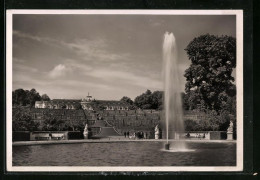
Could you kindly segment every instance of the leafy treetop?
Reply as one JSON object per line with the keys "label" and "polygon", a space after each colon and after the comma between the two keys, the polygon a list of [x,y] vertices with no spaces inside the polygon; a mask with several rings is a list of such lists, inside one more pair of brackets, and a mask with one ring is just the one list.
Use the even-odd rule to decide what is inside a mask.
{"label": "leafy treetop", "polygon": [[230,36],[216,36],[207,34],[198,37],[194,39],[190,42],[185,50],[191,63],[190,67],[185,71],[186,82],[185,89],[186,93],[189,94],[193,91],[193,96],[196,95],[196,101],[201,101],[205,104],[207,108],[212,109],[219,111],[222,107],[223,102],[225,103],[229,97],[233,97],[236,93],[236,89],[234,83],[233,85],[234,79],[232,76],[232,72],[236,65],[236,39]]}

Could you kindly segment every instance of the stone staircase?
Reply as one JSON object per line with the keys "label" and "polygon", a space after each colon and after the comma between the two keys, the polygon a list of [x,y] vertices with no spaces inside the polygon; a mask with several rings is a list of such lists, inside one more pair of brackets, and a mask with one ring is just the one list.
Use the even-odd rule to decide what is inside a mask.
{"label": "stone staircase", "polygon": [[96,134],[92,136],[93,139],[114,138],[124,137],[124,136],[118,133],[113,126],[106,121],[104,120],[96,120],[94,124],[89,127],[92,128],[100,128],[100,129],[99,133]]}

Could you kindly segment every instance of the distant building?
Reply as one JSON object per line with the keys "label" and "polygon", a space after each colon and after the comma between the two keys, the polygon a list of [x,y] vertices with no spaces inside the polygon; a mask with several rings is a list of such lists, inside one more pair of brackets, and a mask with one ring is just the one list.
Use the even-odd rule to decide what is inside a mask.
{"label": "distant building", "polygon": [[89,95],[89,92],[87,97],[86,95],[86,98],[82,99],[80,103],[82,108],[82,109],[87,110],[94,110],[93,105],[92,107],[91,103],[93,100],[92,96]]}
{"label": "distant building", "polygon": [[35,108],[39,108],[56,109],[76,109],[76,107],[80,105],[81,100],[73,99],[54,99],[50,101],[36,101],[35,104]]}
{"label": "distant building", "polygon": [[79,100],[81,99],[55,99],[48,101],[36,101],[35,104],[35,108],[39,108],[56,109],[77,109],[77,106],[81,106],[80,107],[85,110],[90,110],[99,109],[100,111],[100,107],[103,110],[129,110],[129,104],[126,103],[121,101],[109,100],[97,100],[93,99],[88,93],[88,97],[87,95],[86,98]]}
{"label": "distant building", "polygon": [[108,101],[102,100],[98,100],[100,101],[97,101],[100,105],[104,107],[104,110],[129,110],[129,104],[126,103],[121,101],[112,101],[106,100]]}

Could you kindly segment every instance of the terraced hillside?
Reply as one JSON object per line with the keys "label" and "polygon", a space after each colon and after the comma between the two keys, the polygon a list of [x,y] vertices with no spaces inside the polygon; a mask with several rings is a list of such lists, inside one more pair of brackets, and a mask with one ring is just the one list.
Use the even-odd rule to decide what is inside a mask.
{"label": "terraced hillside", "polygon": [[[111,126],[115,127],[118,132],[122,134],[127,131],[153,131],[154,127],[158,124],[163,123],[163,114],[161,111],[151,110],[110,110],[96,111],[86,110],[78,109],[80,110],[66,109],[58,109],[30,108],[29,113],[33,121],[40,123],[39,129],[43,126],[45,120],[50,117],[63,122],[64,126],[62,130],[66,130],[67,127],[78,125],[76,126],[81,128],[76,130],[82,130],[87,122],[88,125],[93,125],[98,120],[102,120]],[[201,118],[199,115],[195,115],[191,112],[186,113],[186,117],[190,119],[194,119],[195,120]],[[15,108],[12,109],[15,111]],[[71,128],[74,130],[74,127]]]}

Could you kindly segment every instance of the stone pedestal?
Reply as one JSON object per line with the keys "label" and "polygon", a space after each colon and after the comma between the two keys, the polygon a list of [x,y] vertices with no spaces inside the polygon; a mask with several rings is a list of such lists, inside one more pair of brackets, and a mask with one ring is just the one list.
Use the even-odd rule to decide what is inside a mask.
{"label": "stone pedestal", "polygon": [[231,120],[228,128],[227,131],[227,140],[233,140],[233,123]]}
{"label": "stone pedestal", "polygon": [[159,134],[155,134],[155,139],[159,139]]}
{"label": "stone pedestal", "polygon": [[88,139],[88,133],[83,133],[84,139]]}
{"label": "stone pedestal", "polygon": [[84,139],[88,139],[88,125],[86,123],[83,134]]}
{"label": "stone pedestal", "polygon": [[170,148],[170,144],[168,143],[169,144],[165,144],[165,150],[169,150]]}
{"label": "stone pedestal", "polygon": [[233,132],[227,132],[227,140],[233,140]]}

